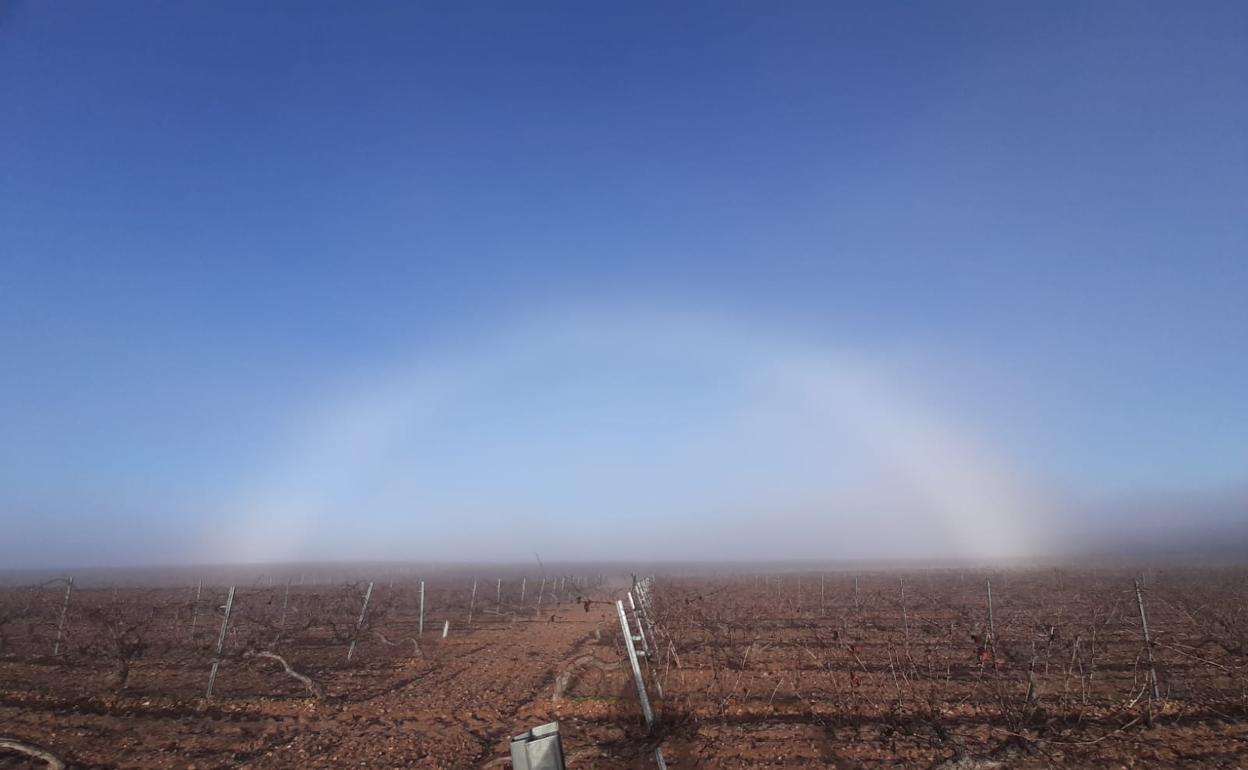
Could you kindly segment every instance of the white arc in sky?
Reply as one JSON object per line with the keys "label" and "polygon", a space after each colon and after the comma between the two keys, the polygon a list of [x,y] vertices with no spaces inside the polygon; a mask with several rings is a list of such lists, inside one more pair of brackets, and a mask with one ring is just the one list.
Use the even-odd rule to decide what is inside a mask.
{"label": "white arc in sky", "polygon": [[[327,404],[226,510],[225,542],[211,545],[217,559],[252,562],[315,558],[508,559],[523,560],[536,546],[555,559],[637,558],[950,558],[984,560],[1026,557],[1037,551],[1046,511],[1024,476],[1004,463],[953,416],[926,407],[864,356],[799,344],[702,317],[630,313],[575,313],[526,325],[448,356],[396,365]],[[703,544],[691,547],[622,542],[612,537],[625,520],[649,517],[651,525]]]}

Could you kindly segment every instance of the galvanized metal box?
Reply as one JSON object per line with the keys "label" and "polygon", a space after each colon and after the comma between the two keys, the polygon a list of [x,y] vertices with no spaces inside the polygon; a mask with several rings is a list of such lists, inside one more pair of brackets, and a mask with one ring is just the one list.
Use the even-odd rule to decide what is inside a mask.
{"label": "galvanized metal box", "polygon": [[557,722],[551,722],[531,729],[523,734],[513,737],[510,747],[512,762],[514,770],[565,770],[561,741]]}

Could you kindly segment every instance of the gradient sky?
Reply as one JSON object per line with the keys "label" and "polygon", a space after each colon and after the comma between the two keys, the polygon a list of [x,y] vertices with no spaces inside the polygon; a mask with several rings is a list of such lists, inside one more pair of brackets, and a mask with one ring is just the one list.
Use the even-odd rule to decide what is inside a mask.
{"label": "gradient sky", "polygon": [[[0,564],[26,566],[302,558],[672,558],[950,556],[982,558],[1059,551],[1101,516],[1109,530],[1146,515],[1159,533],[1205,510],[1211,527],[1248,522],[1248,322],[1248,6],[1241,2],[905,3],[170,3],[0,4],[0,521]],[[620,534],[630,522],[655,538]]]}

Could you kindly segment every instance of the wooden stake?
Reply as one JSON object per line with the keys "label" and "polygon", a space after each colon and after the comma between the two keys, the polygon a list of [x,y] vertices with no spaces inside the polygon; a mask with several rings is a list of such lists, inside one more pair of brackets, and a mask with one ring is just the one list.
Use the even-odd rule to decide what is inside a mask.
{"label": "wooden stake", "polygon": [[65,625],[70,598],[73,585],[73,577],[67,578],[66,587],[62,608],[58,624],[53,653],[54,657],[59,656],[59,651]]}
{"label": "wooden stake", "polygon": [[1150,680],[1153,700],[1160,700],[1159,689],[1156,673],[1150,634],[1147,619],[1146,612],[1139,581],[1133,581],[1140,615],[1145,643],[1147,660],[1149,667]]}
{"label": "wooden stake", "polygon": [[194,604],[192,610],[192,616],[190,634],[192,641],[195,637],[202,589],[202,579],[197,581],[197,585]]}
{"label": "wooden stake", "polygon": [[347,654],[347,662],[351,661],[359,633],[364,621],[366,612],[374,585],[374,583],[370,582],[366,591],[360,613],[354,628],[354,632],[349,647]]}
{"label": "wooden stake", "polygon": [[279,630],[284,630],[285,621],[288,604],[291,585],[291,578],[288,578],[288,581],[286,585],[279,623]]}
{"label": "wooden stake", "polygon": [[908,616],[905,598],[904,583],[904,577],[899,576],[899,595],[901,606],[903,621],[903,627],[905,643],[908,651],[909,639],[909,633]]}
{"label": "wooden stake", "polygon": [[993,656],[993,663],[995,668],[997,661],[995,625],[991,586],[991,582],[990,578],[986,578],[987,598],[987,605],[989,625],[989,636],[990,646]]}

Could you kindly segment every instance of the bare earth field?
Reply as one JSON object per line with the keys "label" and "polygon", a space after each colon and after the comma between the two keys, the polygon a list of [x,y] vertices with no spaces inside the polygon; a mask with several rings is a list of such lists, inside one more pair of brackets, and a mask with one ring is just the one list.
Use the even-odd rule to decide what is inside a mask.
{"label": "bare earth field", "polygon": [[[0,736],[44,748],[73,768],[508,767],[508,737],[541,722],[559,720],[569,768],[653,768],[652,749],[660,745],[670,767],[1009,768],[1072,767],[1248,767],[1248,574],[1241,570],[1167,570],[1144,573],[1139,596],[1127,571],[1053,570],[998,572],[920,571],[656,576],[647,629],[652,653],[641,668],[659,721],[651,735],[644,727],[613,600],[625,597],[629,580],[582,575],[547,580],[528,575],[522,602],[520,576],[474,580],[461,574],[426,575],[423,635],[418,580],[376,577],[366,612],[360,617],[369,581],[238,586],[218,657],[227,589],[221,585],[114,588],[97,582],[67,590],[64,581],[0,588]],[[0,768],[46,766],[22,753],[0,749]],[[212,696],[204,697],[214,659],[221,661]],[[1146,608],[1151,644],[1145,644],[1139,606]]]}
{"label": "bare earth field", "polygon": [[[671,732],[663,747],[675,766],[897,767],[1243,767],[1247,765],[1248,613],[1243,572],[1149,572],[1137,599],[1131,573],[1049,571],[1025,573],[924,572],[912,574],[740,576],[712,579],[660,580],[654,616],[671,661],[662,660],[663,711]],[[1154,696],[1139,610],[1140,597],[1146,607],[1158,688]],[[991,577],[994,610],[989,621],[987,589]]]}

